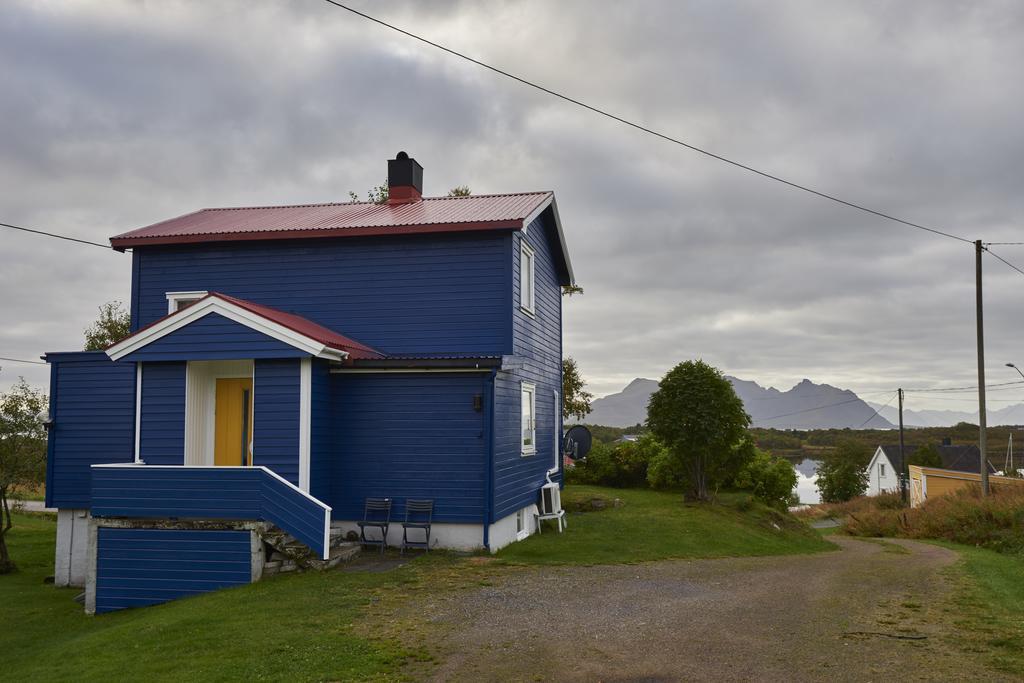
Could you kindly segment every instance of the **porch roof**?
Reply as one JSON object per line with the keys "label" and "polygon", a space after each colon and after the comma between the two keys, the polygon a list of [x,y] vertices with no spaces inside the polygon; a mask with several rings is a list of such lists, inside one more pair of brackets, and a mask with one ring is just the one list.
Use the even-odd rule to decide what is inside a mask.
{"label": "porch roof", "polygon": [[128,337],[106,348],[107,355],[113,360],[122,359],[210,315],[220,316],[310,355],[335,360],[368,360],[385,358],[383,354],[368,346],[301,316],[212,291],[194,304],[170,314],[140,329]]}

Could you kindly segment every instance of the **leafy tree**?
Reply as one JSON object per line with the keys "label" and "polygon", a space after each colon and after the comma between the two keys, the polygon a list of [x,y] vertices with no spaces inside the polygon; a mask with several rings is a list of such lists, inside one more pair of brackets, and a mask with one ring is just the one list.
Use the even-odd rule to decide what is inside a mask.
{"label": "leafy tree", "polygon": [[457,186],[449,190],[447,194],[448,197],[465,197],[471,195],[471,191],[469,187],[464,185],[462,186]]}
{"label": "leafy tree", "polygon": [[85,351],[102,350],[128,336],[130,332],[130,313],[123,308],[123,303],[114,300],[99,307],[99,318],[88,328],[84,331],[85,337]]}
{"label": "leafy tree", "polygon": [[942,468],[943,465],[941,457],[936,447],[932,444],[928,444],[920,447],[909,456],[908,460],[908,464],[926,467]]}
{"label": "leafy tree", "polygon": [[44,476],[46,459],[46,433],[37,416],[46,408],[46,398],[40,391],[33,389],[22,378],[5,394],[0,394],[0,574],[8,573],[16,569],[6,546],[6,535],[13,525],[8,497],[15,487],[40,482]]}
{"label": "leafy tree", "polygon": [[730,383],[719,370],[698,360],[680,363],[665,375],[649,402],[647,424],[650,431],[666,448],[664,454],[651,464],[652,471],[649,475],[653,484],[666,485],[685,484],[692,495],[699,500],[708,500],[710,486],[716,486],[735,476],[753,450],[746,433],[750,418]]}
{"label": "leafy tree", "polygon": [[[389,187],[387,182],[375,187],[368,191],[366,200],[368,203],[383,204],[387,202],[389,198]],[[355,192],[349,191],[348,194],[352,203],[360,203],[359,197]]]}
{"label": "leafy tree", "polygon": [[575,417],[581,420],[592,411],[590,403],[593,395],[584,389],[586,384],[580,373],[576,362],[571,356],[562,360],[562,380],[563,418]]}
{"label": "leafy tree", "polygon": [[824,503],[843,502],[864,494],[867,489],[868,475],[866,468],[872,455],[870,448],[851,439],[844,439],[838,442],[834,452],[824,457],[818,467],[817,487]]}
{"label": "leafy tree", "polygon": [[738,488],[750,490],[756,498],[771,506],[784,510],[791,499],[797,483],[797,477],[795,469],[788,461],[756,448],[753,456],[740,471],[734,483]]}

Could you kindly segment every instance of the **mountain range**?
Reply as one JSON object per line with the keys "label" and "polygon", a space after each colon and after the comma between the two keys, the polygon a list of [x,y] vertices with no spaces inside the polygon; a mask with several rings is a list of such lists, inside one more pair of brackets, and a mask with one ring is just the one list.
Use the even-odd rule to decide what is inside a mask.
{"label": "mountain range", "polygon": [[[904,407],[904,425],[914,427],[940,427],[953,425],[960,422],[978,424],[978,412],[947,410],[912,410]],[[992,426],[1024,424],[1024,404],[1017,404],[994,410],[987,410],[988,424]],[[898,423],[898,409],[894,406],[883,406],[870,402],[866,402],[871,408],[879,410],[879,414],[894,423]]]}
{"label": "mountain range", "polygon": [[[854,428],[895,429],[899,414],[895,407],[866,402],[852,391],[814,382],[805,379],[787,391],[763,387],[755,382],[727,376],[751,417],[753,426],[789,429]],[[592,401],[592,411],[584,421],[589,424],[619,427],[627,427],[645,422],[647,404],[651,395],[659,386],[656,380],[636,378],[621,391]],[[977,422],[976,413],[945,410],[927,410],[913,411],[904,409],[904,424],[911,427],[950,426],[962,421]],[[989,412],[989,424],[1024,424],[1024,403]]]}

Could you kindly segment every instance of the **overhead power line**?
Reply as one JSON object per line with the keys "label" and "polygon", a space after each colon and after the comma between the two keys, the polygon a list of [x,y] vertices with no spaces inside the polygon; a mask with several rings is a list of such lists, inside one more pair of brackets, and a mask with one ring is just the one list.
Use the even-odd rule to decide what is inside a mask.
{"label": "overhead power line", "polygon": [[0,361],[16,362],[21,363],[46,365],[46,363],[42,361],[31,360],[21,359],[14,358],[0,357]]}
{"label": "overhead power line", "polygon": [[765,418],[759,418],[759,421],[768,421],[790,416],[814,411],[861,401],[863,400],[859,398],[855,398],[844,401],[815,407]]}
{"label": "overhead power line", "polygon": [[[904,389],[904,393],[943,393],[948,392],[977,391],[978,385],[966,386],[939,388],[920,388]],[[989,390],[999,387],[1006,387],[1018,385],[1024,385],[1024,381],[1018,380],[1016,381],[992,384],[986,384],[986,389]]]}
{"label": "overhead power line", "polygon": [[51,237],[63,240],[75,242],[95,246],[109,250],[113,250],[111,246],[82,239],[53,233],[24,227],[6,223],[0,223],[0,227]]}
{"label": "overhead power line", "polygon": [[384,27],[522,84],[585,109],[589,111],[663,140],[686,148],[716,160],[793,188],[865,213],[904,225],[963,242],[973,243],[968,239],[945,231],[919,224],[807,186],[721,155],[635,122],[549,88],[440,44],[348,6],[335,0],[324,0],[329,4]]}
{"label": "overhead power line", "polygon": [[985,249],[989,254],[1009,267],[1014,270],[1023,275],[1024,275],[1024,269],[1020,268],[997,254],[990,249]]}
{"label": "overhead power line", "polygon": [[869,422],[873,419],[880,414],[881,410],[887,408],[897,396],[899,392],[893,392],[893,394],[885,404],[878,407],[869,418],[868,418],[857,427],[857,429],[861,429]]}

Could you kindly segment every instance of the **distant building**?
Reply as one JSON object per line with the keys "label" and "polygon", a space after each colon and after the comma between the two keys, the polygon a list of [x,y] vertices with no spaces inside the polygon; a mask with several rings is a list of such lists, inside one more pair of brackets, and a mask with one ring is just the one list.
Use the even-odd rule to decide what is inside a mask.
{"label": "distant building", "polygon": [[636,442],[640,439],[640,435],[634,434],[624,434],[614,441],[613,443],[619,444],[620,443],[629,443]]}
{"label": "distant building", "polygon": [[[899,445],[879,445],[867,468],[869,477],[866,495],[873,496],[886,492],[900,491],[899,474],[905,467],[900,455]],[[979,472],[980,451],[976,445],[952,445],[949,439],[945,439],[936,449],[943,463],[943,469],[961,472]],[[908,460],[918,448],[904,445],[904,454]],[[990,461],[988,465],[990,473],[996,473],[994,467]]]}

